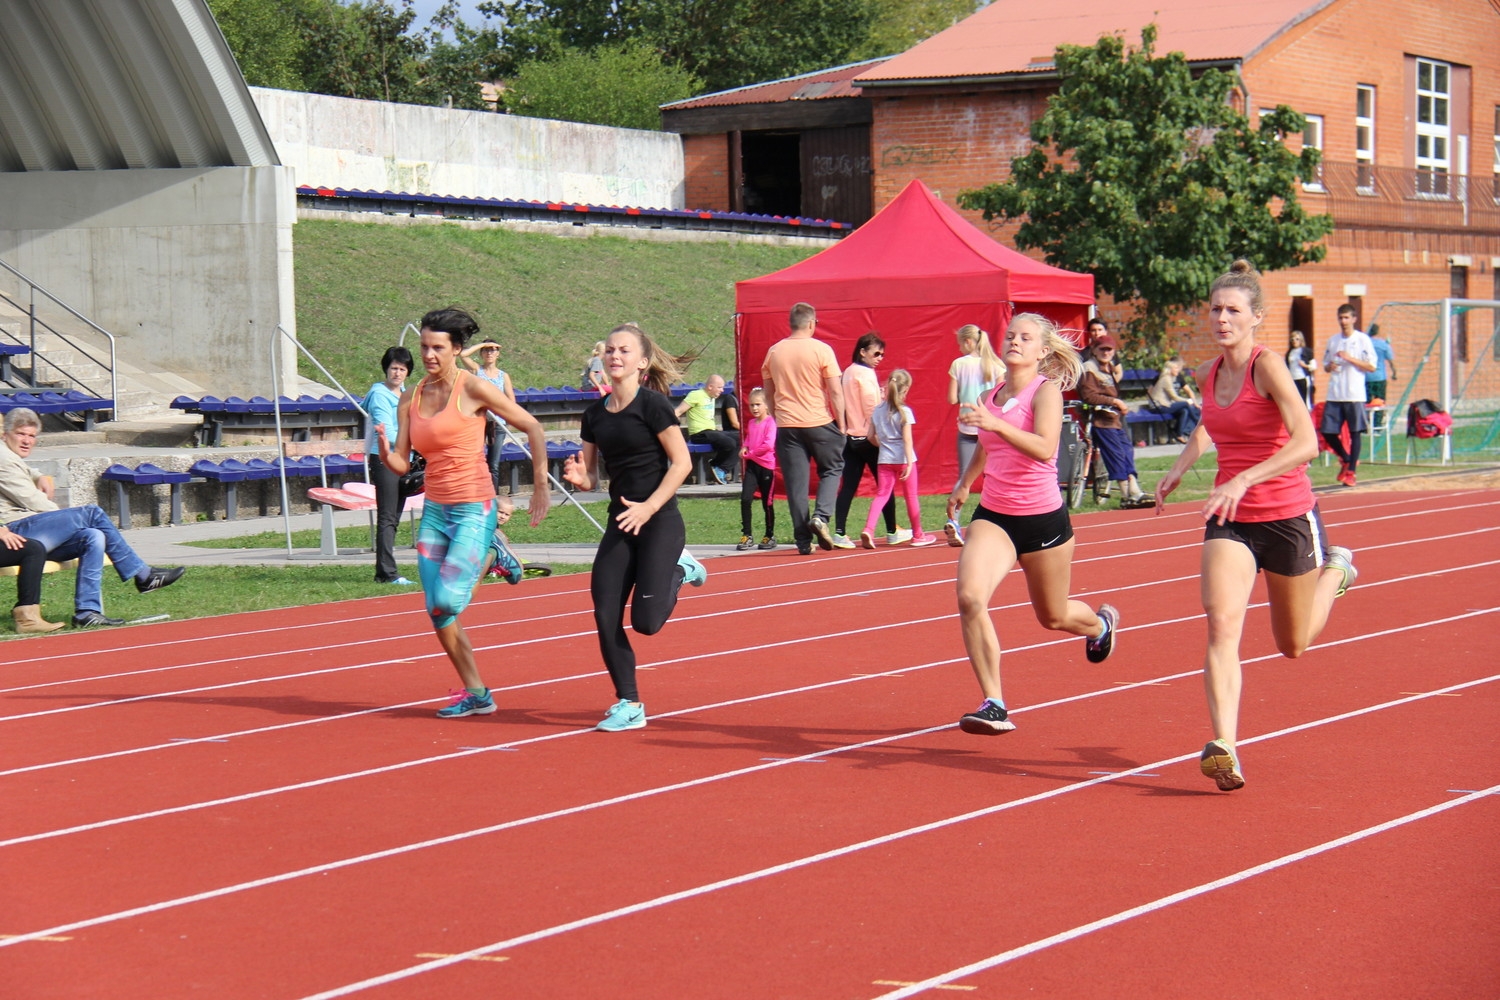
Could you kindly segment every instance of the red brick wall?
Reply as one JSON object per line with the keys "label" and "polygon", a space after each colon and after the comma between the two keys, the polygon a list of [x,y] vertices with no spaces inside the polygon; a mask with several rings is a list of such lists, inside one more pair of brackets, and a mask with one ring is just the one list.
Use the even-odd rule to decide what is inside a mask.
{"label": "red brick wall", "polygon": [[[1469,106],[1454,109],[1455,123],[1470,122],[1469,173],[1483,184],[1491,179],[1493,111],[1500,101],[1500,12],[1487,0],[1340,0],[1282,34],[1251,59],[1244,71],[1250,112],[1285,102],[1300,111],[1325,116],[1324,157],[1351,164],[1354,159],[1354,102],[1357,83],[1377,86],[1376,163],[1396,169],[1408,165],[1405,55],[1413,54],[1469,67]],[[1006,179],[1010,161],[1030,148],[1029,125],[1045,108],[1046,91],[981,91],[874,97],[872,135],[876,209],[889,202],[912,178],[920,178],[956,208],[957,192]],[[1476,235],[1473,231],[1425,232],[1344,229],[1330,236],[1326,262],[1266,276],[1268,310],[1260,339],[1269,346],[1285,350],[1291,301],[1288,284],[1312,285],[1318,346],[1337,328],[1333,310],[1345,300],[1344,285],[1364,285],[1363,311],[1367,323],[1384,302],[1440,299],[1448,294],[1448,256],[1471,255],[1470,294],[1487,296],[1492,286],[1489,259],[1500,254],[1500,236]],[[1213,350],[1206,333],[1206,308],[1183,317],[1175,337],[1190,361],[1200,360]],[[1398,371],[1408,372],[1424,343],[1396,343]],[[1100,310],[1113,324],[1129,315],[1130,308],[1103,301]],[[1309,211],[1326,211],[1324,197],[1312,192],[1304,196]],[[988,225],[992,234],[1008,244],[1014,229]],[[984,228],[978,213],[964,213]]]}
{"label": "red brick wall", "polygon": [[728,149],[728,137],[723,133],[706,135],[683,135],[686,208],[730,211]]}

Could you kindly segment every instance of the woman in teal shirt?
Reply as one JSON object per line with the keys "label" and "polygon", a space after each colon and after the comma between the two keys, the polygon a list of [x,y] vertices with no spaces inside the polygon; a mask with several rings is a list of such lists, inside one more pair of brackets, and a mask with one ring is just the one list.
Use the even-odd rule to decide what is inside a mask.
{"label": "woman in teal shirt", "polygon": [[380,362],[386,378],[371,387],[362,404],[369,416],[366,434],[367,467],[370,481],[375,487],[377,510],[375,582],[409,586],[414,583],[400,575],[394,557],[395,533],[401,517],[403,503],[398,491],[399,477],[388,469],[381,460],[375,428],[379,424],[385,427],[388,444],[394,444],[398,430],[398,406],[405,379],[413,367],[413,357],[405,347],[395,346],[386,350]]}

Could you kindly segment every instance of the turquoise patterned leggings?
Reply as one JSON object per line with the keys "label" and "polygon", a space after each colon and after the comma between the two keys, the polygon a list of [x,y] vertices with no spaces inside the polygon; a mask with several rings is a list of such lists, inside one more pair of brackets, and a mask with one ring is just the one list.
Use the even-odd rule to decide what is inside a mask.
{"label": "turquoise patterned leggings", "polygon": [[417,540],[419,576],[424,590],[427,611],[436,629],[442,629],[453,623],[470,602],[473,590],[483,571],[497,522],[497,507],[494,498],[481,502],[442,504],[429,501],[424,504]]}

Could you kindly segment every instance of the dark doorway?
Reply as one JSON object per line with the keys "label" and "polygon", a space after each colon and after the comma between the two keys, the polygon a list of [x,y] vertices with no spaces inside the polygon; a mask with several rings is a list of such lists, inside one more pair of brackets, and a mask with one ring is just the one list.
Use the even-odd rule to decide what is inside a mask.
{"label": "dark doorway", "polygon": [[1297,296],[1292,299],[1289,322],[1289,333],[1293,331],[1301,331],[1304,335],[1308,356],[1315,357],[1314,347],[1315,343],[1314,332],[1314,301],[1311,297],[1303,296]]}
{"label": "dark doorway", "polygon": [[794,216],[800,215],[802,185],[800,163],[800,137],[798,133],[744,132],[742,138],[742,154],[744,194],[743,200],[744,210],[749,213]]}

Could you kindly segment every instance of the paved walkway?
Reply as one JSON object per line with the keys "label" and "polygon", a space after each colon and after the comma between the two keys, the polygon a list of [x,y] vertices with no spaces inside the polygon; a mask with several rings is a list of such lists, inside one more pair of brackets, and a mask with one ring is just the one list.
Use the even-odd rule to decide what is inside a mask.
{"label": "paved walkway", "polygon": [[[279,546],[262,548],[206,548],[188,544],[196,541],[239,537],[267,532],[285,533],[285,521],[278,516],[131,529],[125,533],[128,541],[145,560],[154,565],[240,565],[244,566],[329,564],[340,565],[373,565],[373,556],[368,549],[342,550],[338,555],[323,555],[315,546],[289,550],[283,540]],[[523,562],[591,563],[597,542],[528,545],[519,543],[514,549]],[[679,492],[680,497],[738,499],[740,488],[738,483],[727,486],[684,486]],[[334,511],[335,527],[369,527],[369,513],[358,511]],[[292,531],[319,530],[322,524],[321,513],[295,515],[290,518]],[[738,553],[733,545],[693,545],[690,549],[701,557],[752,554]],[[1172,445],[1136,449],[1137,456],[1176,455],[1180,446]],[[608,499],[605,493],[575,494],[584,503]],[[398,549],[396,555],[399,562],[414,562],[414,549]],[[515,517],[524,518],[524,503]],[[560,506],[554,494],[554,511]]]}

